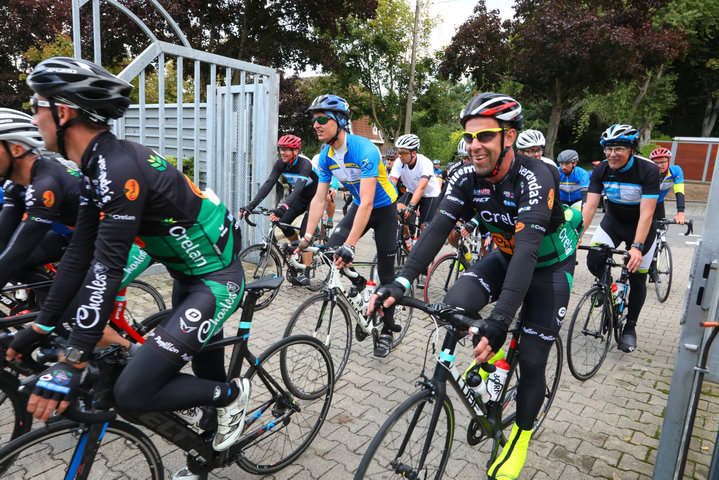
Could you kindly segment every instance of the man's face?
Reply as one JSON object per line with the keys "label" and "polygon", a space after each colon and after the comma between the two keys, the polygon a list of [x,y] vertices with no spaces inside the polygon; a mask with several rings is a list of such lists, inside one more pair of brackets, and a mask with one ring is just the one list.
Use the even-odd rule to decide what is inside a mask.
{"label": "man's face", "polygon": [[541,159],[542,157],[543,151],[543,147],[539,146],[535,147],[533,147],[522,150],[520,150],[520,153],[537,159]]}
{"label": "man's face", "polygon": [[466,165],[470,163],[470,157],[468,156],[461,156],[460,158],[463,165]]}
{"label": "man's face", "polygon": [[654,159],[654,163],[658,166],[662,175],[666,174],[666,173],[669,168],[670,158],[668,157],[658,157]]}
{"label": "man's face", "polygon": [[632,153],[631,149],[625,146],[610,146],[604,148],[604,152],[606,156],[610,168],[614,170],[621,169],[627,164]]}
{"label": "man's face", "polygon": [[385,165],[387,170],[390,171],[394,164],[395,160],[394,158],[392,159],[387,159]]}
{"label": "man's face", "polygon": [[407,149],[399,148],[398,153],[400,160],[403,164],[408,164],[412,162],[416,157],[416,151]]}
{"label": "man's face", "polygon": [[295,149],[287,148],[283,147],[279,149],[280,157],[284,163],[288,164],[294,160],[299,153],[299,150]]}
{"label": "man's face", "polygon": [[[313,116],[313,127],[317,134],[320,141],[327,143],[337,134],[338,130],[337,122],[323,113],[315,113]],[[328,119],[324,121],[322,118]],[[323,124],[320,122],[327,122]]]}
{"label": "man's face", "polygon": [[560,167],[563,173],[567,176],[569,176],[572,172],[575,166],[576,165],[572,162],[562,162],[564,163],[560,163]]}
{"label": "man's face", "polygon": [[[487,137],[480,141],[480,138],[472,138],[471,142],[467,142],[466,148],[470,159],[478,174],[482,176],[489,176],[493,171],[501,153],[504,147],[511,147],[516,133],[514,130],[509,129],[504,132],[504,146],[502,143],[502,132],[488,132],[478,136]],[[468,120],[465,126],[466,132],[476,132],[484,130],[495,129],[500,127],[499,123],[496,119],[489,117],[475,117]]]}
{"label": "man's face", "polygon": [[[59,149],[57,143],[56,126],[49,107],[39,106],[33,108],[32,124],[38,127],[39,132],[44,142],[47,149],[54,152],[58,152]],[[47,102],[45,98],[35,94],[33,97],[42,102]]]}

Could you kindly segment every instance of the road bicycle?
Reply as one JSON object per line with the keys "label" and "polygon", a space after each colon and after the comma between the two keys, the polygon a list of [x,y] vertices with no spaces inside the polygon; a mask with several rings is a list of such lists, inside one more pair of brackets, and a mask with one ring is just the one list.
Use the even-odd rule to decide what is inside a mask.
{"label": "road bicycle", "polygon": [[209,343],[203,350],[233,347],[227,379],[239,376],[244,362],[248,365],[242,376],[250,379],[252,387],[243,433],[237,443],[224,452],[216,452],[211,447],[216,428],[216,418],[212,408],[203,408],[204,414],[198,425],[190,425],[174,412],[128,412],[114,407],[113,385],[127,361],[125,352],[116,345],[94,352],[76,408],[47,422],[45,427],[31,431],[11,441],[0,449],[0,465],[6,465],[5,476],[61,478],[107,478],[111,477],[163,479],[164,471],[161,456],[150,438],[131,423],[145,427],[187,453],[187,462],[189,470],[205,479],[212,470],[236,463],[243,469],[253,474],[268,475],[287,466],[306,450],[318,433],[328,413],[334,389],[334,374],[331,357],[320,341],[308,336],[292,336],[276,342],[256,358],[247,346],[255,302],[265,290],[278,288],[284,278],[268,276],[247,286],[240,325],[235,336]]}
{"label": "road bicycle", "polygon": [[[677,224],[675,221],[664,219],[658,219],[656,223],[657,237],[657,244],[649,271],[649,283],[654,283],[655,291],[658,300],[663,303],[667,300],[670,293],[673,274],[671,250],[667,241],[667,237],[668,225]],[[690,235],[693,231],[693,221],[689,220],[686,224],[687,230],[685,236]]]}
{"label": "road bicycle", "polygon": [[[284,332],[285,337],[294,334],[308,334],[321,340],[331,353],[335,367],[335,380],[339,379],[347,364],[352,347],[353,333],[357,341],[362,342],[370,336],[376,348],[383,325],[381,317],[375,315],[367,316],[366,312],[371,294],[370,290],[365,291],[366,280],[355,271],[348,268],[339,269],[333,262],[334,249],[322,246],[310,246],[307,250],[315,252],[317,257],[328,265],[330,271],[326,285],[323,291],[305,300],[293,314]],[[394,322],[402,328],[399,333],[394,334],[392,348],[396,347],[404,339],[412,320],[412,307],[397,306],[394,313]],[[373,262],[353,262],[352,268],[375,267]],[[350,287],[343,286],[341,276],[346,276],[353,281]],[[411,286],[406,295],[411,297],[415,292]]]}
{"label": "road bicycle", "polygon": [[[441,479],[448,464],[455,430],[456,416],[447,385],[452,386],[472,420],[466,433],[467,442],[473,446],[491,440],[491,448],[487,468],[494,461],[516,418],[517,387],[521,379],[518,362],[521,351],[521,318],[510,332],[511,338],[505,359],[509,364],[509,372],[497,400],[483,401],[467,383],[455,365],[457,346],[465,337],[474,320],[466,316],[464,310],[443,304],[426,304],[418,300],[406,297],[398,301],[427,313],[441,326],[446,327],[446,333],[437,357],[433,377],[427,378],[424,366],[417,383],[420,389],[401,404],[389,417],[372,440],[355,474],[355,480],[383,478]],[[560,382],[563,351],[560,337],[556,336],[546,367],[546,386],[543,403],[534,426],[535,437],[551,406]],[[433,352],[440,337],[433,334]],[[483,364],[482,369],[493,370],[493,366]]]}
{"label": "road bicycle", "polygon": [[[591,246],[578,245],[578,249],[593,251],[599,253],[605,258],[604,267],[601,278],[596,279],[593,285],[580,299],[572,316],[567,335],[567,358],[570,371],[575,378],[583,381],[592,377],[599,369],[607,355],[613,335],[618,346],[621,340],[622,330],[627,318],[629,289],[629,272],[625,263],[629,257],[626,251],[600,244]],[[611,268],[621,266],[621,274],[616,283],[612,283]],[[613,255],[622,255],[623,262],[615,262]]]}
{"label": "road bicycle", "polygon": [[[253,244],[242,250],[239,256],[247,279],[257,280],[267,275],[282,276],[283,272],[283,266],[288,267],[287,257],[292,254],[288,251],[283,251],[275,235],[275,231],[277,227],[300,229],[292,225],[272,221],[263,235],[262,243]],[[318,291],[323,287],[329,272],[323,263],[313,257],[312,264],[308,267],[295,261],[295,271],[303,271],[310,281],[309,290]],[[278,289],[268,290],[258,301],[255,309],[260,310],[268,306],[279,293]],[[312,241],[317,244],[325,244],[328,239],[324,234],[315,234]],[[260,207],[249,213],[268,216],[274,211]],[[250,222],[249,215],[244,218],[249,225],[256,226],[255,222]]]}

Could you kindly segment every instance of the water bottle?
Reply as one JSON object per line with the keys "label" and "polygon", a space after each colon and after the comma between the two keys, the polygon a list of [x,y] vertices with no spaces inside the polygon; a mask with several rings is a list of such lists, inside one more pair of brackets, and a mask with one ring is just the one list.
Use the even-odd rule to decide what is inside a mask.
{"label": "water bottle", "polygon": [[348,292],[347,296],[350,301],[356,308],[361,309],[361,305],[363,300],[362,295],[361,296],[358,289],[355,285],[351,285]]}
{"label": "water bottle", "polygon": [[403,237],[405,245],[408,250],[411,249],[412,245],[412,240],[409,235],[404,235]]}
{"label": "water bottle", "polygon": [[370,279],[369,279],[363,292],[364,301],[365,305],[369,303],[370,299],[374,292],[376,288],[376,284],[374,280]]}
{"label": "water bottle", "polygon": [[481,375],[477,373],[476,369],[466,374],[466,382],[469,387],[473,391],[475,398],[484,403],[490,400],[490,394],[488,390],[487,385]]}
{"label": "water bottle", "polygon": [[509,365],[506,360],[502,359],[494,362],[495,371],[491,373],[488,378],[488,388],[491,401],[498,401],[502,393],[509,370]]}

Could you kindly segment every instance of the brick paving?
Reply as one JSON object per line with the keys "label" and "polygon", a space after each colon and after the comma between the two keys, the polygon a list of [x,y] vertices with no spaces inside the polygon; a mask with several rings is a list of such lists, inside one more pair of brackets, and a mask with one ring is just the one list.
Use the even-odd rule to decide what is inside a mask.
{"label": "brick paving", "polygon": [[[582,383],[572,377],[565,363],[559,390],[539,435],[532,441],[522,479],[583,479],[606,478],[616,480],[650,479],[652,475],[677,348],[685,292],[694,249],[680,233],[681,227],[671,226],[669,240],[674,258],[674,281],[669,299],[664,304],[658,303],[651,284],[638,326],[639,348],[631,354],[623,354],[613,345],[599,372],[590,380]],[[336,388],[329,416],[316,440],[295,463],[273,476],[257,477],[233,467],[214,472],[209,478],[350,479],[369,443],[391,411],[416,390],[414,383],[420,371],[430,328],[427,320],[415,315],[411,329],[403,342],[385,359],[373,358],[371,340],[360,343],[354,341],[349,362]],[[719,420],[716,416],[719,386],[705,382],[685,478],[706,479]],[[285,284],[271,307],[257,313],[253,323],[250,343],[255,354],[281,337],[285,326],[293,311],[311,292]],[[446,478],[483,479],[489,443],[471,447],[464,441],[468,417],[456,395],[451,392],[457,419],[457,426]],[[593,281],[584,264],[585,253],[580,251],[568,313],[568,320],[576,303]],[[167,478],[184,465],[184,455],[156,436],[152,436],[163,456]],[[705,204],[689,202],[686,217],[697,219],[695,232],[700,233]],[[170,292],[167,275],[155,275],[143,279]],[[374,250],[371,236],[367,235],[360,245],[360,256],[371,257]],[[460,355],[458,366],[470,361],[468,346]],[[236,313],[227,325],[236,326],[240,316]]]}

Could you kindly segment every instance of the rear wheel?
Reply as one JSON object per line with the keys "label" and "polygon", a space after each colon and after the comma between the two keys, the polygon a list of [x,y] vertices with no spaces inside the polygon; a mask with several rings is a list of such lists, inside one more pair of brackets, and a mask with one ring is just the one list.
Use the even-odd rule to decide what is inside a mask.
{"label": "rear wheel", "polygon": [[[247,284],[265,276],[270,275],[277,277],[282,275],[282,263],[279,254],[272,248],[268,249],[265,244],[256,244],[248,247],[240,253],[239,258],[242,264]],[[279,292],[279,288],[266,291],[257,301],[255,306],[255,310],[260,310],[266,307],[272,302]]]}
{"label": "rear wheel", "polygon": [[606,357],[611,341],[612,332],[610,308],[607,304],[610,300],[600,286],[594,286],[584,294],[578,303],[569,326],[567,337],[567,355],[569,369],[573,376],[580,380],[586,380],[592,377],[598,370]]}
{"label": "rear wheel", "polygon": [[672,280],[672,259],[670,247],[667,243],[662,242],[658,246],[656,265],[656,271],[655,290],[657,297],[660,302],[665,302],[669,296]]}

